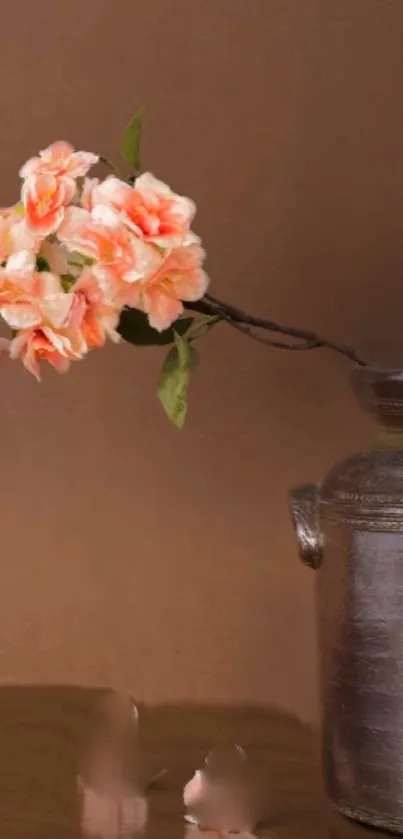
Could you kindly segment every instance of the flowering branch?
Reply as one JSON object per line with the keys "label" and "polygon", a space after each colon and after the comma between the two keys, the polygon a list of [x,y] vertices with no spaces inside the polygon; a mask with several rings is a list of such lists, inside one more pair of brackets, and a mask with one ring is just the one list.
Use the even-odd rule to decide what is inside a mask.
{"label": "flowering branch", "polygon": [[[195,303],[189,304],[189,308],[206,315],[217,316],[219,320],[225,321],[231,326],[254,340],[274,348],[295,351],[302,351],[314,349],[325,348],[332,350],[344,356],[359,366],[366,366],[370,363],[365,360],[351,347],[331,341],[312,331],[284,325],[271,320],[253,316],[206,293],[203,299]],[[296,340],[292,342],[274,340],[261,334],[255,330],[280,334]]]}
{"label": "flowering branch", "polygon": [[[285,326],[274,321],[250,315],[208,293],[209,279],[204,269],[205,254],[200,239],[191,228],[196,208],[193,200],[178,194],[149,172],[141,172],[140,159],[143,110],[139,110],[122,134],[121,153],[130,170],[129,178],[122,180],[115,165],[104,157],[85,151],[77,151],[67,142],[56,142],[26,162],[20,170],[21,186],[17,203],[0,211],[0,316],[11,329],[10,340],[1,339],[0,350],[7,350],[11,359],[21,359],[26,368],[39,379],[43,362],[47,362],[59,372],[66,372],[72,363],[85,357],[90,350],[103,347],[107,340],[118,342],[121,338],[137,346],[169,346],[158,383],[158,395],[166,413],[177,427],[182,428],[186,415],[189,377],[197,361],[196,342],[218,322],[224,322],[252,339],[271,347],[299,351],[323,347],[336,351],[362,367],[367,363],[352,348],[330,341],[311,331]],[[102,179],[87,177],[89,169],[100,162],[112,173]]]}

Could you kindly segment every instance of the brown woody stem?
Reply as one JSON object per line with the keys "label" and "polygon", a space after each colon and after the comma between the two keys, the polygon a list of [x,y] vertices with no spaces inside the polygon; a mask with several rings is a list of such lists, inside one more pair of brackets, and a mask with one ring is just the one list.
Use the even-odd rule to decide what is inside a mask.
{"label": "brown woody stem", "polygon": [[[235,307],[224,302],[206,293],[204,298],[196,303],[188,304],[188,308],[201,313],[216,316],[252,339],[271,347],[295,351],[302,351],[321,348],[329,349],[342,355],[359,366],[368,366],[369,362],[360,357],[354,348],[331,341],[312,331],[283,325],[271,320],[252,316]],[[264,332],[268,332],[294,339],[291,341],[276,340],[267,336]]]}

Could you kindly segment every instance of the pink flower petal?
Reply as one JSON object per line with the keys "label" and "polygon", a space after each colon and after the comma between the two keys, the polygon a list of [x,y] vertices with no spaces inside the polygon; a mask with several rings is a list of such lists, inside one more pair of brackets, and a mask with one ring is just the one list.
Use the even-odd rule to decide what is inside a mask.
{"label": "pink flower petal", "polygon": [[74,154],[74,148],[67,141],[56,141],[48,147],[40,152],[40,157],[47,163],[55,163],[68,160]]}
{"label": "pink flower petal", "polygon": [[10,257],[7,262],[6,269],[7,276],[16,279],[27,277],[32,275],[36,265],[36,260],[35,256],[32,252],[25,250],[21,250]]}
{"label": "pink flower petal", "polygon": [[87,173],[89,169],[99,161],[99,156],[92,153],[81,151],[83,152],[75,152],[73,155],[68,169],[70,176],[75,178],[82,177]]}
{"label": "pink flower petal", "polygon": [[38,156],[29,159],[20,169],[19,174],[21,178],[25,179],[36,173],[38,169],[38,166],[40,166],[41,160]]}
{"label": "pink flower petal", "polygon": [[170,327],[175,320],[183,313],[183,304],[177,299],[162,292],[157,291],[151,294],[144,293],[143,300],[144,310],[148,315],[150,325],[158,331],[162,331]]}
{"label": "pink flower petal", "polygon": [[81,206],[90,212],[95,205],[95,198],[98,185],[99,186],[100,182],[98,178],[90,178],[86,177],[84,181],[81,194]]}
{"label": "pink flower petal", "polygon": [[185,276],[176,280],[175,285],[175,290],[181,300],[189,302],[197,301],[203,297],[209,285],[209,276],[201,269],[197,269],[192,277],[187,277]]}
{"label": "pink flower petal", "polygon": [[40,324],[42,319],[40,313],[36,307],[29,303],[22,303],[11,304],[0,307],[0,313],[4,321],[13,329],[19,330],[22,329],[28,329]]}

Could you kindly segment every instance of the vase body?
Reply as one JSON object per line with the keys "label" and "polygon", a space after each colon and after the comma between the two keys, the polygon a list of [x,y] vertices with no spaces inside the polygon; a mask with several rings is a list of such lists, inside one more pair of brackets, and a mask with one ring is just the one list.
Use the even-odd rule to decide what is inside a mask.
{"label": "vase body", "polygon": [[403,372],[365,368],[353,372],[353,383],[362,406],[372,412],[378,424],[378,440],[374,450],[351,456],[333,468],[320,486],[299,487],[291,495],[291,507],[302,559],[316,570],[318,639],[322,717],[322,746],[324,781],[328,795],[342,813],[362,822],[403,834]]}

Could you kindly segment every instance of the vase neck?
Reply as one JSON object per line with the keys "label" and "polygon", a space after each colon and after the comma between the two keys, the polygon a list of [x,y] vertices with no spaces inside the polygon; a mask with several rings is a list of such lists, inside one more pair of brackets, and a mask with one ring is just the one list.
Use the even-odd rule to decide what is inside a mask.
{"label": "vase neck", "polygon": [[386,370],[367,366],[363,368],[358,368],[353,371],[352,380],[355,393],[360,405],[375,418],[378,429],[378,443],[381,448],[403,450],[403,370]]}
{"label": "vase neck", "polygon": [[380,449],[400,451],[403,451],[403,423],[395,423],[383,422],[380,419],[377,424],[377,444]]}

